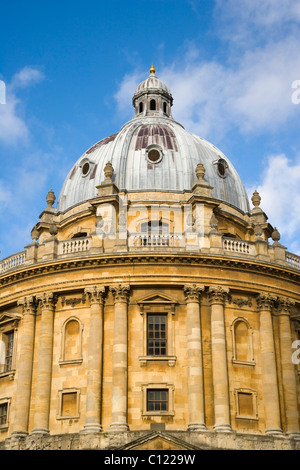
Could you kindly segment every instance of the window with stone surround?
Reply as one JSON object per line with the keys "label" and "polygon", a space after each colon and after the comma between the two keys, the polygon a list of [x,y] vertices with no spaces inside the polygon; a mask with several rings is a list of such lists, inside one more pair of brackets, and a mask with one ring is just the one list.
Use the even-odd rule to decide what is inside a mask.
{"label": "window with stone surround", "polygon": [[256,420],[258,419],[257,400],[257,391],[247,388],[241,388],[235,390],[236,412],[236,418],[241,419],[249,419]]}
{"label": "window with stone surround", "polygon": [[4,430],[8,428],[9,420],[10,398],[0,398],[0,430]]}
{"label": "window with stone surround", "polygon": [[82,337],[83,327],[80,321],[75,317],[69,317],[65,322],[62,327],[61,342],[61,353],[60,364],[67,364],[71,363],[82,362]]}
{"label": "window with stone surround", "polygon": [[142,331],[143,329],[143,349],[139,358],[141,366],[145,366],[152,361],[166,361],[169,366],[174,366],[176,361],[175,348],[175,332],[174,321],[176,300],[169,297],[161,293],[154,293],[138,301],[143,322]]}
{"label": "window with stone surround", "polygon": [[174,409],[174,388],[173,384],[163,383],[150,383],[142,385],[142,411],[141,409],[142,416],[147,416],[152,415],[163,416],[167,415],[172,416],[175,414]]}
{"label": "window with stone surround", "polygon": [[21,318],[18,314],[2,314],[0,317],[0,375],[14,375],[15,370],[16,366],[16,343],[18,327],[19,322]]}
{"label": "window with stone surround", "polygon": [[58,391],[58,400],[57,419],[78,419],[79,417],[80,390],[75,388],[70,389],[66,389]]}
{"label": "window with stone surround", "polygon": [[242,317],[237,317],[233,322],[231,327],[233,355],[232,360],[233,363],[254,366],[255,364],[253,350],[253,331],[249,323],[246,319]]}

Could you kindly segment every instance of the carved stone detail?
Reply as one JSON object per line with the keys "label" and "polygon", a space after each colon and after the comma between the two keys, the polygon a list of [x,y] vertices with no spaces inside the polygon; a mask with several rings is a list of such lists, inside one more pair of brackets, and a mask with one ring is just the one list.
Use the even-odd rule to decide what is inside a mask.
{"label": "carved stone detail", "polygon": [[92,304],[95,303],[102,303],[104,302],[105,288],[104,286],[99,286],[101,287],[95,286],[91,286],[93,287],[89,287],[85,288],[84,293],[88,295],[90,303]]}
{"label": "carved stone detail", "polygon": [[278,313],[290,315],[291,311],[291,309],[295,304],[296,303],[292,300],[288,298],[283,297],[279,297],[278,299],[277,306]]}
{"label": "carved stone detail", "polygon": [[184,287],[184,293],[186,302],[200,302],[201,294],[202,294],[204,290],[204,286],[202,286],[194,284],[186,284]]}
{"label": "carved stone detail", "polygon": [[26,314],[33,314],[35,310],[36,305],[36,301],[34,296],[28,296],[30,297],[25,297],[18,300],[17,304],[21,306],[22,306],[24,316]]}
{"label": "carved stone detail", "polygon": [[128,302],[129,297],[130,287],[129,285],[123,285],[119,284],[118,286],[112,286],[110,287],[110,291],[112,292],[115,304],[117,302]]}
{"label": "carved stone detail", "polygon": [[257,305],[259,310],[271,310],[272,308],[275,304],[277,297],[268,293],[260,293],[257,298]]}
{"label": "carved stone detail", "polygon": [[45,309],[50,310],[54,308],[57,301],[57,296],[53,293],[45,293],[41,294],[37,294],[36,296],[36,300],[41,303],[43,309]]}
{"label": "carved stone detail", "polygon": [[220,286],[210,286],[209,288],[208,295],[210,304],[220,303],[223,304],[228,297],[229,292],[229,288],[224,287]]}

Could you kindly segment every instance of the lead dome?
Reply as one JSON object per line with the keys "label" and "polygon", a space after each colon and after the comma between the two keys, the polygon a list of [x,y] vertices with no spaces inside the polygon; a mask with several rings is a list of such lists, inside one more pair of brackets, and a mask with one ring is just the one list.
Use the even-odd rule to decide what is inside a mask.
{"label": "lead dome", "polygon": [[97,187],[103,181],[105,165],[110,161],[114,170],[113,180],[120,191],[135,192],[148,191],[175,192],[190,192],[197,179],[194,168],[201,162],[205,169],[205,179],[212,188],[212,197],[233,206],[244,213],[250,212],[249,203],[245,188],[235,168],[226,156],[214,145],[202,138],[185,130],[183,126],[174,120],[171,113],[173,98],[169,88],[156,75],[152,65],[149,77],[137,86],[132,101],[135,111],[133,118],[122,127],[119,132],[111,135],[101,140],[86,151],[78,160],[70,171],[63,185],[58,201],[57,208],[59,212],[64,212],[80,203],[97,197]]}

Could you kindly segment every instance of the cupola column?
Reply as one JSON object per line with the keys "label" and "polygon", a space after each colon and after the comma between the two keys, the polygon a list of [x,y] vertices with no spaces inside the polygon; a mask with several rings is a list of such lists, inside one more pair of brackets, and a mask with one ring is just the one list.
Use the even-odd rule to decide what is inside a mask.
{"label": "cupola column", "polygon": [[31,393],[31,387],[33,364],[34,343],[35,327],[35,301],[34,297],[26,297],[19,300],[17,305],[22,305],[23,311],[23,320],[21,341],[20,350],[20,357],[18,367],[18,377],[16,395],[15,412],[12,437],[25,437],[28,433],[28,428]]}
{"label": "cupola column", "polygon": [[282,434],[280,415],[278,387],[276,364],[273,329],[271,310],[277,298],[267,293],[260,293],[257,299],[257,303],[260,314],[260,338],[262,365],[262,370],[264,399],[266,434]]}
{"label": "cupola column", "polygon": [[90,304],[90,319],[89,340],[88,359],[87,382],[86,412],[85,425],[82,432],[98,432],[102,431],[101,421],[102,383],[103,340],[103,323],[104,301],[105,287],[97,287],[96,286],[86,288],[85,291],[89,298]]}
{"label": "cupola column", "polygon": [[52,370],[53,344],[54,322],[54,311],[56,299],[53,293],[45,293],[36,297],[41,304],[41,322],[39,338],[39,349],[36,384],[34,423],[32,434],[49,434],[49,429],[50,394],[51,390]]}
{"label": "cupola column", "polygon": [[297,388],[295,366],[292,361],[292,339],[290,321],[290,312],[292,307],[295,303],[289,299],[280,297],[279,300],[278,313],[279,311],[279,324],[280,346],[282,377],[286,422],[286,433],[290,435],[298,438],[300,437],[299,426],[299,417],[297,401]]}
{"label": "cupola column", "polygon": [[115,309],[114,320],[114,332],[112,386],[112,422],[109,431],[118,432],[127,431],[129,428],[127,422],[127,405],[128,373],[128,302],[130,289],[129,285],[118,285],[110,288],[114,298]]}
{"label": "cupola column", "polygon": [[224,305],[226,296],[229,292],[229,288],[224,288],[220,286],[211,286],[208,291],[211,308],[211,334],[212,356],[212,368],[214,395],[214,401],[215,421],[214,430],[222,432],[231,432],[230,417],[229,386],[228,375],[225,326],[224,311]]}
{"label": "cupola column", "polygon": [[204,397],[203,372],[202,357],[202,345],[200,313],[200,304],[201,294],[204,290],[204,286],[201,286],[188,284],[184,286],[184,292],[187,306],[186,310],[187,320],[187,343],[188,365],[188,394],[189,418],[188,431],[207,431],[205,424]]}

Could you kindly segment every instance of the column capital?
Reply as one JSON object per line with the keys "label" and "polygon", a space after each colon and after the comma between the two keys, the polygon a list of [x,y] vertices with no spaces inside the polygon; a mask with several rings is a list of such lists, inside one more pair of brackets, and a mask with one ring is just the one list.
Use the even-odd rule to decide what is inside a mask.
{"label": "column capital", "polygon": [[277,297],[269,293],[259,293],[257,297],[257,302],[258,310],[271,310],[275,303],[277,299]]}
{"label": "column capital", "polygon": [[55,305],[57,301],[57,296],[53,293],[40,293],[42,294],[38,294],[35,296],[37,301],[41,303],[43,309],[50,310],[54,309]]}
{"label": "column capital", "polygon": [[210,286],[208,291],[208,295],[210,304],[216,304],[218,303],[223,305],[229,293],[229,288],[220,286]]}
{"label": "column capital", "polygon": [[110,291],[112,292],[115,304],[117,302],[125,302],[127,303],[129,299],[130,287],[130,285],[120,284],[116,286],[110,286]]}
{"label": "column capital", "polygon": [[185,299],[187,303],[192,302],[200,302],[201,296],[205,288],[203,285],[191,284],[185,284],[183,289],[184,291]]}
{"label": "column capital", "polygon": [[288,298],[282,297],[278,297],[277,302],[277,308],[278,314],[282,315],[286,315],[290,316],[291,310],[291,308],[295,305],[295,301],[292,300]]}
{"label": "column capital", "polygon": [[102,304],[104,302],[105,288],[104,286],[90,286],[84,289],[84,293],[88,295],[90,303],[91,304],[97,303],[101,303]]}
{"label": "column capital", "polygon": [[34,296],[27,296],[29,297],[24,297],[18,300],[17,303],[18,306],[22,306],[23,313],[24,315],[29,314],[35,314],[36,300]]}

